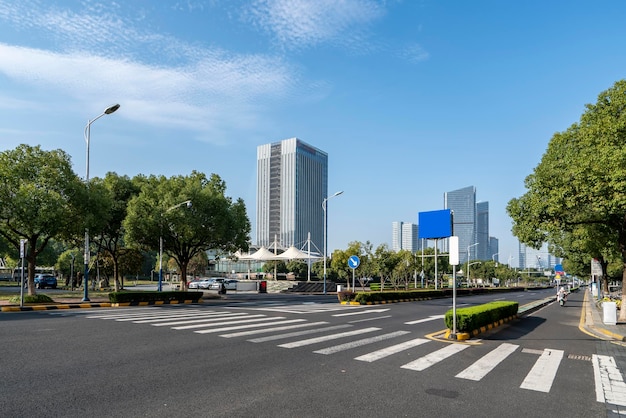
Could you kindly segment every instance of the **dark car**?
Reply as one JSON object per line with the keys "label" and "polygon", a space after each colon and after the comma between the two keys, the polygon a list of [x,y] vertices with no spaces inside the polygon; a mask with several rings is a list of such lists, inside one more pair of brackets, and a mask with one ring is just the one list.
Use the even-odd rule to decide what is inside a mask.
{"label": "dark car", "polygon": [[36,274],[34,280],[35,288],[42,289],[48,287],[54,289],[57,287],[57,280],[55,276],[48,274]]}

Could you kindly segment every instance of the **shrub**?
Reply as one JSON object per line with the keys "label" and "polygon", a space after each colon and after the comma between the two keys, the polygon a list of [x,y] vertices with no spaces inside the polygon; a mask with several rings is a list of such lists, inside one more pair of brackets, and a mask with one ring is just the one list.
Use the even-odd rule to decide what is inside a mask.
{"label": "shrub", "polygon": [[[54,301],[48,296],[44,294],[37,294],[35,295],[24,295],[24,302],[27,303],[50,303]],[[14,304],[18,304],[22,301],[21,300],[20,296],[15,296],[10,299],[9,302]]]}
{"label": "shrub", "polygon": [[[456,309],[457,325],[457,330],[464,332],[470,332],[495,323],[501,320],[517,315],[519,305],[518,302],[506,301],[496,301],[485,304],[471,307],[460,308]],[[449,329],[453,329],[453,319],[452,310],[448,310],[445,315],[445,324]]]}
{"label": "shrub", "polygon": [[159,301],[170,302],[175,301],[182,302],[190,300],[196,302],[200,300],[204,292],[167,291],[161,292],[153,291],[155,292],[135,292],[121,291],[119,292],[113,292],[109,293],[109,299],[111,303],[125,303],[154,302]]}

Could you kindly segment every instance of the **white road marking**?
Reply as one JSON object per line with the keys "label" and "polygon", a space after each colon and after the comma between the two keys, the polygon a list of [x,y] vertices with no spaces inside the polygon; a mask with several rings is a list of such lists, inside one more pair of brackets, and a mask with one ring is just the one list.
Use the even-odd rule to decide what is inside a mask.
{"label": "white road marking", "polygon": [[422,323],[445,318],[445,315],[432,315],[427,318],[406,322],[405,323],[405,324],[410,325]]}
{"label": "white road marking", "polygon": [[246,341],[257,343],[271,341],[279,339],[282,339],[317,333],[351,327],[351,325],[344,324],[340,325],[322,328],[294,332],[283,334],[279,334],[265,337],[261,337],[252,339]]}
{"label": "white road marking", "polygon": [[427,368],[455,354],[464,350],[469,347],[469,345],[459,344],[452,344],[433,352],[412,362],[405,364],[401,368],[419,371],[425,370]]}
{"label": "white road marking", "polygon": [[355,360],[370,362],[372,362],[383,358],[406,350],[426,343],[432,341],[427,339],[421,338],[410,340],[405,342],[381,349],[361,356],[355,358]]}
{"label": "white road marking", "polygon": [[[269,321],[272,319],[278,320],[279,319],[286,319],[283,317],[279,317],[269,318],[264,315],[251,315],[246,317],[246,319],[227,321],[223,321],[224,318],[218,318],[211,320],[204,320],[200,323],[196,323],[197,321],[184,321],[180,324],[193,323],[190,325],[183,325],[175,327],[172,327],[172,329],[179,330],[184,330],[189,329],[211,327],[216,326],[237,324],[255,322],[265,321]],[[152,326],[164,326],[169,324],[152,324]],[[222,321],[220,322],[212,322],[214,321]]]}
{"label": "white road marking", "polygon": [[477,381],[479,381],[517,349],[520,346],[507,343],[503,343],[461,372],[454,377]]}
{"label": "white road marking", "polygon": [[[300,321],[297,319],[293,319],[291,320],[286,320],[267,323],[268,322],[260,323],[246,324],[240,325],[230,326],[218,328],[213,328],[194,331],[196,333],[201,334],[216,333],[237,330],[242,329],[255,328],[267,326],[293,323]],[[268,318],[265,320],[273,320]],[[272,319],[278,319],[277,317]]]}
{"label": "white road marking", "polygon": [[387,309],[373,309],[355,312],[338,314],[331,315],[334,317],[340,317],[345,316],[356,315],[372,313],[380,313],[385,312],[389,310],[389,308],[385,308]]}
{"label": "white road marking", "polygon": [[279,345],[279,347],[286,348],[295,348],[315,344],[321,342],[342,338],[350,336],[357,335],[380,330],[381,328],[371,327],[346,332],[337,334],[333,334],[319,337],[296,341]]}
{"label": "white road marking", "polygon": [[626,384],[622,375],[615,362],[614,358],[610,356],[599,355],[593,354],[592,361],[594,372],[594,376],[597,402],[606,402],[612,404],[622,406],[626,406]]}
{"label": "white road marking", "polygon": [[323,349],[314,351],[314,353],[323,354],[327,355],[346,350],[385,340],[399,336],[404,335],[410,333],[407,331],[397,331],[390,333],[381,335],[369,338],[359,340]]}
{"label": "white road marking", "polygon": [[[300,323],[298,324],[279,327],[275,327],[262,329],[258,330],[245,331],[220,335],[220,337],[229,338],[245,336],[253,335],[272,332],[281,331],[300,328],[328,324],[324,320],[319,322]],[[301,319],[297,322],[304,321],[306,320]]]}
{"label": "white road marking", "polygon": [[131,321],[138,324],[145,323],[163,322],[170,321],[174,319],[179,320],[188,320],[213,318],[238,317],[246,315],[245,313],[226,313],[220,314],[216,313],[204,314],[199,314],[191,314],[179,315],[164,317],[158,316],[156,317],[138,320],[136,318],[128,319],[118,319],[115,321]]}
{"label": "white road marking", "polygon": [[520,388],[548,393],[550,390],[559,366],[564,354],[563,350],[545,349],[537,361],[520,386]]}

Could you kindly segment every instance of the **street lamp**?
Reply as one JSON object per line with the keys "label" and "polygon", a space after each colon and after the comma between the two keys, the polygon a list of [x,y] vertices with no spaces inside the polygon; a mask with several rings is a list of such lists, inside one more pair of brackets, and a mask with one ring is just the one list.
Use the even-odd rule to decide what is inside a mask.
{"label": "street lamp", "polygon": [[322,203],[322,207],[324,214],[324,244],[323,267],[323,292],[325,296],[327,294],[326,283],[326,268],[327,246],[327,201],[332,198],[342,194],[344,191],[339,191],[329,197],[323,199]]}
{"label": "street lamp", "polygon": [[[88,187],[89,184],[89,168],[90,146],[90,128],[91,124],[103,116],[111,114],[120,108],[120,104],[116,104],[107,108],[99,115],[93,119],[89,120],[84,130],[84,136],[86,144],[86,175],[85,180]],[[85,240],[84,263],[84,294],[83,301],[89,301],[88,292],[88,276],[90,252],[89,251],[89,234],[87,226],[85,232]]]}
{"label": "street lamp", "polygon": [[496,253],[492,255],[492,260],[495,264],[495,267],[498,267],[498,263],[495,259],[497,255],[498,257],[499,253]]}
{"label": "street lamp", "polygon": [[468,266],[467,273],[467,277],[468,285],[469,287],[470,279],[470,271],[469,267],[471,258],[471,251],[470,253],[471,247],[476,246],[480,243],[477,242],[473,244],[472,244],[467,247],[467,251],[468,255],[467,260]]}
{"label": "street lamp", "polygon": [[477,264],[481,264],[481,262],[479,261],[471,263],[468,262],[468,269],[467,267],[468,275],[468,281],[470,278],[470,274],[469,276],[470,270],[470,266],[473,265]]}
{"label": "street lamp", "polygon": [[[162,225],[162,219],[161,221],[161,230],[159,240],[159,271],[158,286],[157,291],[162,291],[162,283],[163,271],[162,267],[163,255],[163,248]],[[169,208],[161,215],[162,217],[170,211],[187,204],[187,208],[191,208],[192,204],[191,200],[187,200]]]}

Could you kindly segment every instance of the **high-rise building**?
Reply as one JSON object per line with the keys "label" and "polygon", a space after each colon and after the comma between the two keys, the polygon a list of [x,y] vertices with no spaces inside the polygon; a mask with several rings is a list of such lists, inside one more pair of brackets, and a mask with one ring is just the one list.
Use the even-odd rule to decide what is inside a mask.
{"label": "high-rise building", "polygon": [[492,260],[498,262],[499,260],[499,240],[495,237],[489,237],[489,257],[487,260],[491,259]]}
{"label": "high-rise building", "polygon": [[481,260],[491,260],[491,254],[489,235],[489,202],[476,202],[476,241],[478,244],[475,249],[476,259]]}
{"label": "high-rise building", "polygon": [[257,204],[256,236],[258,245],[270,246],[275,242],[280,246],[286,247],[293,245],[300,248],[306,243],[309,233],[313,245],[319,252],[323,251],[323,239],[324,231],[322,202],[327,196],[328,154],[296,138],[292,138],[273,143],[262,145],[257,148]]}
{"label": "high-rise building", "polygon": [[544,243],[539,250],[530,247],[520,242],[519,245],[519,268],[526,271],[534,269],[545,270],[553,269],[555,265],[561,263],[563,259],[553,256],[548,250],[548,245]]}
{"label": "high-rise building", "polygon": [[402,228],[403,222],[394,221],[393,223],[392,221],[392,251],[397,252],[401,250],[402,248]]}
{"label": "high-rise building", "polygon": [[460,263],[465,263],[469,260],[473,260],[477,258],[476,247],[477,240],[476,227],[476,190],[474,186],[469,186],[464,188],[444,193],[444,209],[451,209],[453,212],[453,234],[459,238],[459,259]]}
{"label": "high-rise building", "polygon": [[400,222],[394,221],[396,222],[392,222],[392,250],[396,252],[403,250],[414,252],[418,251],[420,249],[418,235],[418,225],[414,223]]}

